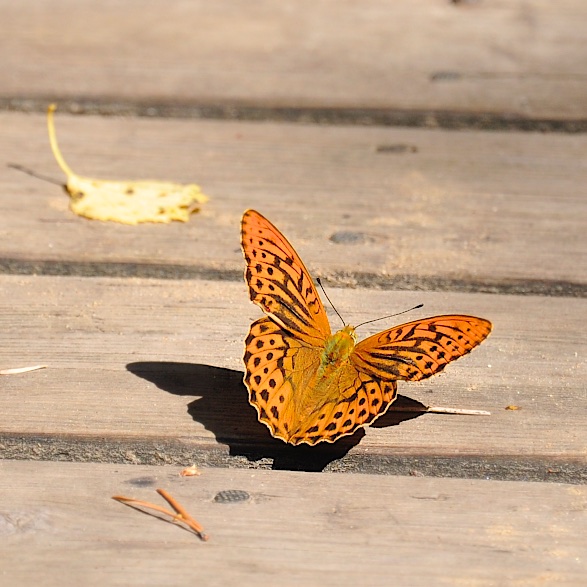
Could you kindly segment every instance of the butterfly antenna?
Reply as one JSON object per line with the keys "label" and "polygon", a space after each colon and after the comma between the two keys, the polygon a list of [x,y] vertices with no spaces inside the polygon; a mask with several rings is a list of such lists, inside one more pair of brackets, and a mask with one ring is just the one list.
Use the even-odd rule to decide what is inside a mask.
{"label": "butterfly antenna", "polygon": [[390,315],[363,322],[354,328],[358,328],[363,325],[378,321],[401,315],[423,307],[423,304],[421,303],[409,309]]}
{"label": "butterfly antenna", "polygon": [[328,301],[340,319],[343,324],[343,326],[346,326],[346,324],[342,317],[330,299],[324,288],[320,279],[321,278],[316,278],[316,280],[323,292]]}

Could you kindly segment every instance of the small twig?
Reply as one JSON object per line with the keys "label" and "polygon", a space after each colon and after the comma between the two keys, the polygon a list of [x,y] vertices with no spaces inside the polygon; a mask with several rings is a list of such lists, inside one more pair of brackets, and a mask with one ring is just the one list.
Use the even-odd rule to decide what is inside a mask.
{"label": "small twig", "polygon": [[433,407],[429,406],[417,407],[407,407],[393,406],[389,407],[389,411],[405,412],[428,413],[454,414],[459,415],[464,415],[487,416],[491,415],[489,411],[479,410],[464,409],[445,407]]}
{"label": "small twig", "polygon": [[175,513],[166,509],[161,506],[144,501],[122,496],[113,496],[112,499],[133,507],[142,507],[156,511],[172,518],[172,521],[176,523],[182,523],[196,533],[203,541],[207,541],[209,537],[205,534],[202,526],[190,515],[186,511],[168,492],[162,489],[157,489],[157,491],[169,504],[175,511]]}
{"label": "small twig", "polygon": [[177,518],[194,530],[203,540],[208,540],[207,536],[204,532],[202,526],[189,514],[185,510],[168,492],[162,489],[157,489],[157,491],[171,506],[178,514]]}
{"label": "small twig", "polygon": [[17,368],[6,369],[0,370],[0,375],[7,375],[24,373],[41,369],[47,368],[47,365],[38,365],[34,366]]}
{"label": "small twig", "polygon": [[123,496],[112,496],[112,500],[113,499],[122,503],[134,507],[144,507],[158,512],[171,517],[172,518],[176,518],[176,514],[168,510],[161,506],[145,501],[127,497]]}

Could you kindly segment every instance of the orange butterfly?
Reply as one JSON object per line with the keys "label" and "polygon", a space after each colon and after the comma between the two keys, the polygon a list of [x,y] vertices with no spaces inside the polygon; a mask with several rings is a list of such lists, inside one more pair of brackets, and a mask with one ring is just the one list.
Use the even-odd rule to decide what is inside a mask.
{"label": "orange butterfly", "polygon": [[246,371],[244,381],[249,391],[249,401],[257,410],[259,420],[269,427],[272,435],[294,445],[305,443],[312,445],[322,441],[332,442],[369,424],[385,413],[397,394],[397,380],[421,380],[441,371],[450,362],[468,353],[489,335],[492,323],[481,318],[459,315],[438,316],[399,325],[374,335],[358,343],[354,326],[347,325],[332,335],[325,310],[308,271],[294,249],[276,227],[255,210],[247,210],[242,217],[242,246],[247,265],[245,276],[251,299],[268,315],[254,322],[246,339],[244,360]]}

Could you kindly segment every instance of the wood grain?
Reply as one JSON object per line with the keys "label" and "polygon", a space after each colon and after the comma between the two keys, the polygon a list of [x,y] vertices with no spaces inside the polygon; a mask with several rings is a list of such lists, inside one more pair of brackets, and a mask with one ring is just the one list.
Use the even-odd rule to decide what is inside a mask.
{"label": "wood grain", "polygon": [[[199,183],[212,200],[188,224],[128,226],[90,221],[75,216],[67,209],[68,199],[61,188],[8,167],[0,167],[0,258],[4,266],[29,271],[48,260],[64,266],[62,272],[94,270],[108,273],[115,264],[123,264],[119,274],[132,274],[137,263],[169,275],[212,275],[239,280],[243,265],[239,244],[240,217],[246,208],[254,207],[271,219],[289,238],[314,274],[344,285],[508,291],[584,296],[587,279],[586,248],[587,202],[583,185],[587,185],[586,136],[491,133],[197,121],[156,121],[57,116],[57,130],[66,159],[79,174],[101,178],[127,179],[152,178]],[[43,115],[1,114],[0,157],[59,180],[63,179],[49,150]],[[381,145],[412,146],[416,152],[376,152]]]}
{"label": "wood grain", "polygon": [[[111,0],[96,5],[88,0],[58,0],[48,4],[27,0],[17,2],[1,2],[0,47],[4,65],[0,79],[1,94],[26,108],[28,98],[72,98],[83,104],[89,100],[139,103],[279,107],[371,109],[505,114],[505,118],[579,120],[586,118],[587,64],[584,36],[587,8],[581,0],[472,2],[385,0],[346,1],[302,0],[294,5],[262,1],[251,8],[248,3],[236,0],[177,2],[131,0],[122,5]],[[431,113],[429,124],[438,123]]]}
{"label": "wood grain", "polygon": [[[200,478],[180,478],[180,467],[160,467],[59,463],[35,463],[0,461],[0,536],[0,571],[7,584],[18,586],[40,583],[50,587],[67,583],[89,585],[176,585],[194,581],[207,585],[294,585],[388,585],[392,582],[412,586],[532,584],[578,586],[584,583],[587,488],[567,485],[436,479],[324,473],[315,484],[308,473],[224,470],[203,468]],[[156,487],[166,488],[205,528],[211,539],[205,543],[179,528],[127,508],[109,498],[119,493],[159,503]],[[233,504],[215,500],[217,494],[236,489],[249,498]]]}
{"label": "wood grain", "polygon": [[[497,2],[301,0],[297,3],[194,2],[56,0],[52,3],[0,1],[0,161],[0,370],[46,364],[47,369],[0,375],[0,576],[7,585],[298,585],[583,585],[586,569],[587,450],[585,388],[587,336],[581,319],[586,313],[587,140],[583,134],[448,131],[438,127],[581,131],[587,119],[587,52],[584,40],[587,6],[578,0]],[[354,324],[425,303],[406,319],[457,312],[490,318],[495,331],[479,349],[429,381],[400,385],[397,409],[430,405],[489,410],[489,418],[390,412],[370,428],[331,445],[287,447],[258,422],[242,381],[243,339],[260,311],[247,300],[238,224],[245,208],[258,208],[287,235],[347,321]],[[66,159],[79,174],[106,179],[156,179],[199,183],[212,200],[187,224],[130,227],[75,218],[61,187],[14,169],[15,165],[63,181],[50,152],[42,110],[54,100],[61,103],[56,129]],[[205,527],[210,543],[110,500],[117,493],[157,502],[156,487],[168,489]],[[238,489],[246,500],[223,504],[219,494]],[[178,471],[196,462],[202,476],[182,479]],[[359,329],[361,338],[389,325],[387,321]],[[124,114],[122,117],[70,116],[66,112]]]}
{"label": "wood grain", "polygon": [[[191,449],[212,462],[237,466],[270,463],[286,445],[270,436],[247,401],[247,393],[242,381],[243,341],[251,321],[261,314],[248,300],[244,283],[128,279],[0,276],[3,343],[2,369],[45,363],[45,370],[1,377],[0,432],[11,445],[10,456],[55,457],[54,441],[70,439],[69,458],[85,460],[100,452],[100,460],[125,460],[124,450],[149,453],[145,457],[129,456],[129,462],[158,462],[157,449],[175,462],[177,455]],[[498,465],[511,459],[533,463],[547,478],[546,470],[574,463],[584,470],[587,454],[584,432],[587,418],[584,396],[586,334],[577,317],[585,314],[585,300],[447,293],[390,292],[333,288],[328,292],[343,316],[353,324],[425,301],[425,307],[408,318],[457,312],[489,318],[494,324],[494,333],[477,351],[447,368],[446,373],[423,382],[399,385],[399,393],[423,404],[489,410],[491,417],[390,414],[362,433],[323,449],[327,463],[349,454],[353,468],[374,467],[384,473],[390,458],[440,458],[434,472],[441,475],[445,461],[467,457]],[[359,336],[364,337],[386,326],[384,322],[359,329]],[[323,453],[303,448],[292,456]],[[508,404],[520,407],[516,412],[505,409]]]}

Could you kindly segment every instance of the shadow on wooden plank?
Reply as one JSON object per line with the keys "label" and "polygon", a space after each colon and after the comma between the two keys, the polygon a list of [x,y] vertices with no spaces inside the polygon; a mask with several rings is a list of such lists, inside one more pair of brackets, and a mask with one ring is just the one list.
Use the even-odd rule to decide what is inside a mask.
{"label": "shadow on wooden plank", "polygon": [[[162,390],[175,395],[200,397],[188,405],[188,412],[192,418],[214,434],[218,442],[228,445],[231,456],[243,456],[252,462],[264,459],[273,459],[272,469],[299,471],[322,471],[328,464],[345,456],[365,435],[364,429],[359,429],[355,434],[342,438],[333,444],[323,443],[313,446],[303,445],[293,446],[271,436],[268,429],[258,421],[256,411],[248,402],[248,392],[243,382],[243,372],[208,365],[171,362],[137,362],[126,365],[130,372],[153,383]],[[374,425],[379,428],[397,425],[404,421],[418,417],[422,413],[388,412],[376,421]],[[424,407],[421,403],[400,395],[394,404],[404,407]]]}

